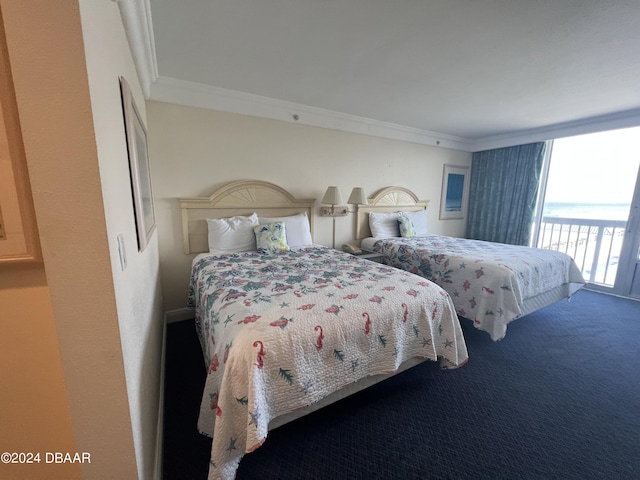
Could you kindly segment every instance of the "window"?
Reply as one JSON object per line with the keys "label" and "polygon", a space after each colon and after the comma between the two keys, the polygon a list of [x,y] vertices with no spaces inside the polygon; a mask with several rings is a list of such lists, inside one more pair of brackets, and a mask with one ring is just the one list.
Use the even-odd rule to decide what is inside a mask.
{"label": "window", "polygon": [[536,247],[565,251],[575,259],[588,283],[610,288],[615,286],[630,209],[633,201],[640,162],[640,128],[631,128],[554,140],[551,151],[546,182],[541,186],[542,200],[538,221]]}

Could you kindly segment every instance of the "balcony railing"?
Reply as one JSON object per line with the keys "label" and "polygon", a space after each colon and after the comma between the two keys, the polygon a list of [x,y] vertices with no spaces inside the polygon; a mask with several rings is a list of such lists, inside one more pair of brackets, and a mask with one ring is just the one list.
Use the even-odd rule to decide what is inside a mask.
{"label": "balcony railing", "polygon": [[620,253],[626,227],[626,221],[620,220],[600,220],[544,216],[542,220],[538,235],[537,247],[564,252],[573,258],[582,272],[584,279],[588,283],[610,287],[614,285]]}

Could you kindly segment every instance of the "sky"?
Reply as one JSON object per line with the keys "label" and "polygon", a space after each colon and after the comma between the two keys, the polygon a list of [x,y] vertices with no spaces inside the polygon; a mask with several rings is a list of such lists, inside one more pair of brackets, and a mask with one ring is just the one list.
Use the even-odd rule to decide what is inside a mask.
{"label": "sky", "polygon": [[640,164],[640,127],[564,138],[554,140],[545,199],[546,202],[598,203],[631,203]]}

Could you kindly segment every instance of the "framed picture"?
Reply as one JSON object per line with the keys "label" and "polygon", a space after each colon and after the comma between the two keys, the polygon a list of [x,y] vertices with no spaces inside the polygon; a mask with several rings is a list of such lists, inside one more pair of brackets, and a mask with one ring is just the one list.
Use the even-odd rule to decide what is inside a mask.
{"label": "framed picture", "polygon": [[35,214],[18,111],[11,69],[2,22],[0,20],[0,265],[22,262],[40,262],[42,258]]}
{"label": "framed picture", "polygon": [[443,179],[439,219],[465,219],[468,201],[469,179],[469,167],[450,165],[444,165]]}
{"label": "framed picture", "polygon": [[139,251],[143,251],[147,245],[156,227],[149,164],[147,144],[147,132],[134,101],[129,85],[124,78],[120,76],[120,84],[123,108],[132,190]]}

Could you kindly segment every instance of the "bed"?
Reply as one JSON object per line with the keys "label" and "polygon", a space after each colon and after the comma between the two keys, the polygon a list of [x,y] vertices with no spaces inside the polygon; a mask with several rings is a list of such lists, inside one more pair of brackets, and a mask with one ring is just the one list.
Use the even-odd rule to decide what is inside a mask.
{"label": "bed", "polygon": [[584,285],[583,277],[572,258],[561,252],[430,234],[426,222],[427,201],[422,201],[411,191],[402,187],[387,187],[378,192],[368,200],[368,204],[356,206],[356,235],[364,249],[382,253],[386,264],[420,275],[439,285],[450,294],[459,316],[471,320],[476,328],[488,332],[493,340],[500,340],[506,335],[507,325],[512,321],[564,298],[569,298]]}
{"label": "bed", "polygon": [[[185,253],[194,254],[189,291],[189,305],[193,309],[207,373],[198,423],[198,431],[213,438],[209,478],[233,478],[243,455],[256,449],[265,441],[269,430],[347,396],[426,360],[439,360],[443,368],[455,368],[467,362],[467,352],[459,322],[451,298],[443,289],[419,276],[313,243],[311,237],[315,200],[298,200],[278,186],[262,181],[238,181],[224,186],[209,197],[181,200]],[[234,251],[234,245],[244,245],[246,226],[247,221],[255,234],[255,246],[246,245]],[[219,235],[216,229],[220,226],[234,230],[233,241],[227,243],[227,233]]]}

